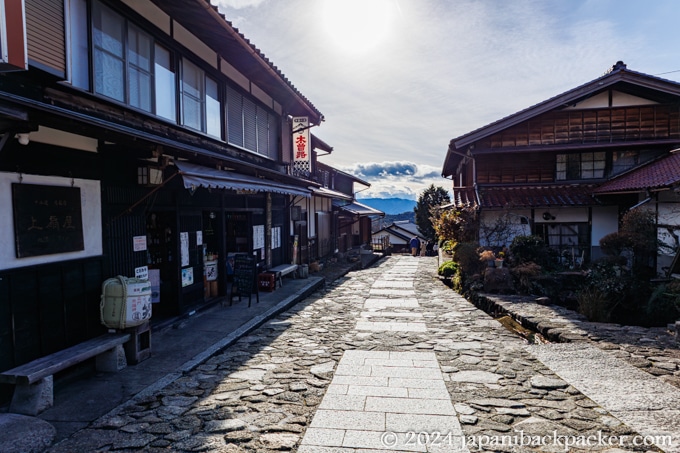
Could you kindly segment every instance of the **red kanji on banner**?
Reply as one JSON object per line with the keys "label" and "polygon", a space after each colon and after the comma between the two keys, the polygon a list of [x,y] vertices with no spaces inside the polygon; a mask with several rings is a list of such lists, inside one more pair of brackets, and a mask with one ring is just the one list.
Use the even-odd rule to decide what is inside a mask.
{"label": "red kanji on banner", "polygon": [[302,136],[298,136],[297,138],[296,136],[296,145],[298,152],[303,152],[303,154],[307,154],[304,151],[306,147],[306,137]]}
{"label": "red kanji on banner", "polygon": [[297,150],[295,158],[298,159],[306,159],[307,157],[307,153],[303,151]]}

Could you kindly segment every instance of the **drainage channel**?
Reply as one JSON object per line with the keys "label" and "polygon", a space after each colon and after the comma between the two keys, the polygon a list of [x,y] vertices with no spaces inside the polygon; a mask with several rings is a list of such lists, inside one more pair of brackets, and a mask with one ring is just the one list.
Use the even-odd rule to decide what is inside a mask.
{"label": "drainage channel", "polygon": [[530,344],[541,344],[552,343],[544,335],[528,326],[523,324],[512,316],[507,310],[492,300],[479,294],[473,294],[465,298],[478,308],[491,316],[502,324],[508,330],[521,337]]}
{"label": "drainage channel", "polygon": [[502,316],[494,318],[504,326],[508,330],[525,339],[530,344],[542,344],[551,343],[543,335],[531,329],[525,327],[508,314]]}

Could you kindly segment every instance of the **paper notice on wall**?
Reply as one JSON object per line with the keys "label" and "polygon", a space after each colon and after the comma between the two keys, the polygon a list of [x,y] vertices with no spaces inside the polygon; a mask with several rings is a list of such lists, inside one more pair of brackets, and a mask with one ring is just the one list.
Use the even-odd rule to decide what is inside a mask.
{"label": "paper notice on wall", "polygon": [[272,250],[279,248],[281,245],[281,228],[279,227],[273,227],[271,230],[271,242],[272,242],[271,246]]}
{"label": "paper notice on wall", "polygon": [[193,267],[188,267],[190,268],[183,268],[181,272],[182,280],[181,279],[182,284],[182,288],[183,287],[189,286],[194,284],[194,278]]}
{"label": "paper notice on wall", "polygon": [[261,249],[265,247],[265,232],[264,225],[254,225],[253,228],[253,249],[258,250],[256,249]]}
{"label": "paper notice on wall", "polygon": [[133,238],[133,251],[137,252],[138,251],[142,251],[147,250],[147,237],[145,236],[136,236],[134,237]]}
{"label": "paper notice on wall", "polygon": [[135,277],[139,279],[148,279],[149,277],[149,271],[148,266],[144,266],[136,268],[135,269]]}
{"label": "paper notice on wall", "polygon": [[189,232],[180,232],[180,243],[181,265],[183,267],[190,265],[189,256]]}

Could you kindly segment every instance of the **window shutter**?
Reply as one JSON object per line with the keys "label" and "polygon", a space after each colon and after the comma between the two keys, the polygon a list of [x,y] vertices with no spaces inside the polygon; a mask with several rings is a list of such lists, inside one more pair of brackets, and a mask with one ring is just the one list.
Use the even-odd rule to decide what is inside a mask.
{"label": "window shutter", "polygon": [[269,114],[268,117],[268,123],[269,141],[268,156],[273,159],[278,161],[279,157],[278,148],[278,136],[279,138],[278,129],[279,119],[275,115]]}
{"label": "window shutter", "polygon": [[244,109],[244,147],[249,150],[257,152],[257,105],[251,100],[244,97],[243,103]]}
{"label": "window shutter", "polygon": [[238,92],[229,86],[227,89],[227,118],[228,138],[228,142],[234,145],[243,147],[244,143],[243,136],[244,136],[243,123],[243,96]]}
{"label": "window shutter", "polygon": [[268,124],[267,111],[262,108],[258,106],[257,109],[257,153],[267,156],[268,154]]}

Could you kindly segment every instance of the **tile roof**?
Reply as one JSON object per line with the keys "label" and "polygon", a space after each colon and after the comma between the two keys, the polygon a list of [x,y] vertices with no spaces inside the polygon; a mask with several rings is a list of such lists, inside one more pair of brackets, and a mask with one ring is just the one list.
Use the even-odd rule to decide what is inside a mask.
{"label": "tile roof", "polygon": [[[598,203],[591,196],[595,187],[594,185],[551,185],[549,186],[510,186],[480,187],[478,191],[480,200],[479,207],[484,208],[501,208],[516,207],[531,208],[535,207],[580,206],[591,206]],[[454,203],[455,207],[478,206],[473,188],[455,188],[454,193]]]}
{"label": "tile roof", "polygon": [[462,188],[453,188],[453,194],[452,203],[442,206],[444,208],[454,206],[458,208],[467,207],[476,207],[477,205],[476,197],[474,189],[469,187]]}
{"label": "tile roof", "polygon": [[648,189],[652,190],[657,189],[666,188],[676,184],[680,184],[680,152],[674,152],[639,168],[618,176],[599,187],[594,192],[598,194],[614,193],[619,192],[636,192]]}

